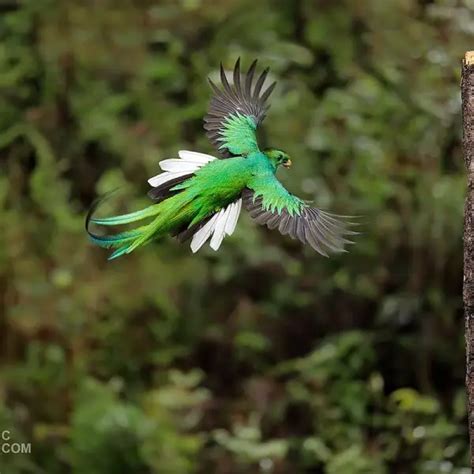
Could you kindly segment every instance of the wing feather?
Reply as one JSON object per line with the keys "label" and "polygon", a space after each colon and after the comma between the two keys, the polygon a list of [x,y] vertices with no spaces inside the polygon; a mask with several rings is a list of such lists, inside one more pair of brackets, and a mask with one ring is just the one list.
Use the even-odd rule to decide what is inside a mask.
{"label": "wing feather", "polygon": [[235,229],[237,223],[241,208],[242,199],[240,197],[239,199],[230,205],[231,209],[229,217],[226,224],[225,231],[228,236],[232,235]]}
{"label": "wing feather", "polygon": [[215,157],[202,153],[184,150],[178,152],[179,159],[169,159],[160,161],[159,165],[163,172],[149,179],[148,182],[153,188],[148,194],[151,199],[158,202],[171,196],[176,193],[174,187],[182,183],[187,179],[192,177],[197,170],[211,161],[216,159]]}
{"label": "wing feather", "polygon": [[264,119],[269,107],[267,101],[275,86],[276,81],[264,90],[264,84],[269,72],[269,68],[265,69],[258,78],[254,88],[253,81],[258,60],[254,60],[244,77],[241,72],[240,57],[235,64],[232,76],[234,82],[231,86],[221,63],[220,70],[220,78],[222,87],[220,88],[209,79],[210,86],[213,92],[207,114],[204,119],[204,125],[208,138],[224,158],[239,155],[245,156],[254,151],[258,151],[258,146],[256,134],[256,129]]}
{"label": "wing feather", "polygon": [[[197,252],[210,238],[210,247],[217,252],[226,234],[230,235],[234,232],[240,213],[243,200],[239,197],[238,199],[214,214],[202,226],[198,225],[191,241],[191,249],[193,253]],[[190,229],[186,229],[178,234],[178,238],[183,241],[191,235]]]}
{"label": "wing feather", "polygon": [[244,206],[248,211],[253,219],[271,229],[278,228],[281,234],[289,236],[311,246],[316,251],[325,257],[330,253],[345,252],[344,245],[351,242],[344,236],[357,233],[347,229],[350,224],[317,208],[310,206],[288,192],[275,177],[274,180],[266,181],[263,185],[254,184],[253,189],[245,189],[242,196]]}
{"label": "wing feather", "polygon": [[204,244],[207,241],[215,227],[217,219],[218,219],[219,213],[217,213],[200,229],[199,229],[193,237],[191,244],[191,249],[193,253],[196,253]]}
{"label": "wing feather", "polygon": [[213,250],[217,251],[219,248],[224,238],[225,234],[225,230],[229,216],[230,208],[232,206],[232,202],[225,210],[220,211],[212,237],[210,242],[210,246]]}
{"label": "wing feather", "polygon": [[157,187],[161,185],[166,182],[176,178],[184,176],[189,174],[188,170],[183,172],[179,172],[171,173],[169,172],[161,173],[147,180],[151,187]]}

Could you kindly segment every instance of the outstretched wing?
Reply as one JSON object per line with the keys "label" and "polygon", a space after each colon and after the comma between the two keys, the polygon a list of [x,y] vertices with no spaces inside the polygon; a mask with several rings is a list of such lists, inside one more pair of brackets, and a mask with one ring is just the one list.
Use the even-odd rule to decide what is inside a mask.
{"label": "outstretched wing", "polygon": [[258,151],[256,132],[257,127],[263,122],[269,106],[265,103],[276,85],[276,81],[263,91],[262,90],[269,68],[265,69],[253,84],[257,60],[253,62],[245,76],[240,75],[240,57],[235,64],[233,75],[233,84],[230,86],[221,63],[220,72],[222,88],[218,88],[209,78],[210,84],[214,93],[204,120],[208,138],[224,158],[241,155],[245,156],[254,151]]}
{"label": "outstretched wing", "polygon": [[289,234],[293,239],[297,238],[304,244],[308,243],[317,252],[325,256],[332,252],[344,252],[344,245],[352,242],[344,238],[348,235],[357,233],[348,229],[349,223],[344,222],[340,217],[310,206],[300,199],[288,192],[276,178],[271,182],[264,183],[260,186],[256,186],[252,189],[246,188],[243,193],[243,203],[253,219],[271,229],[277,228],[284,235]]}

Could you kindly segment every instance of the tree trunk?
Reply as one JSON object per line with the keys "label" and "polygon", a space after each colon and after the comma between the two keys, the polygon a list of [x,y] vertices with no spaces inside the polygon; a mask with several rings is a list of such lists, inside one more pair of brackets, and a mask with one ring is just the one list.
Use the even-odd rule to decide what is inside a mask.
{"label": "tree trunk", "polygon": [[470,441],[471,467],[474,468],[474,211],[474,81],[474,52],[466,52],[462,67],[462,82],[461,86],[462,98],[463,128],[463,140],[464,156],[467,173],[467,195],[465,203],[464,232],[464,267],[463,294],[465,317],[466,363],[466,380],[468,419],[468,424]]}

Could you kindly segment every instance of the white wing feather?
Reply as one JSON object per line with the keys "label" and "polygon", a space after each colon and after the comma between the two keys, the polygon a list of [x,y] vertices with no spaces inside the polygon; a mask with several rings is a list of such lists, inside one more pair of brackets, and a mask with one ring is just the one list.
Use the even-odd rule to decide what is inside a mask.
{"label": "white wing feather", "polygon": [[176,172],[186,171],[187,172],[193,172],[200,168],[203,164],[191,161],[187,161],[180,159],[167,159],[159,162],[160,167],[163,171]]}
{"label": "white wing feather", "polygon": [[193,151],[181,150],[178,153],[178,155],[181,159],[195,162],[204,164],[207,163],[216,159],[216,157],[198,152]]}
{"label": "white wing feather", "polygon": [[164,172],[157,175],[149,179],[148,182],[152,187],[157,187],[168,181],[196,171],[209,162],[217,158],[209,155],[197,152],[181,150],[177,153],[180,159],[167,159],[159,162],[159,166]]}
{"label": "white wing feather", "polygon": [[153,187],[157,187],[166,182],[173,179],[189,174],[189,172],[185,171],[183,172],[167,172],[161,173],[149,179],[148,178],[148,183]]}
{"label": "white wing feather", "polygon": [[227,221],[225,229],[225,233],[230,236],[234,231],[240,214],[242,203],[242,198],[237,199],[239,200],[233,202],[230,206],[232,206],[229,217]]}
{"label": "white wing feather", "polygon": [[241,209],[242,201],[240,197],[239,199],[229,204],[226,208],[222,209],[217,213],[200,229],[194,234],[191,244],[191,250],[195,253],[200,249],[209,238],[211,238],[210,247],[217,252],[226,234],[227,235],[231,235],[235,229]]}
{"label": "white wing feather", "polygon": [[225,234],[225,230],[230,212],[232,207],[233,203],[231,203],[225,209],[222,215],[219,215],[214,230],[213,235],[210,242],[210,246],[213,250],[217,251],[219,248],[224,238]]}
{"label": "white wing feather", "polygon": [[215,227],[216,222],[221,212],[223,212],[222,210],[216,214],[200,229],[195,233],[192,239],[191,246],[192,253],[196,253],[208,239],[213,231]]}

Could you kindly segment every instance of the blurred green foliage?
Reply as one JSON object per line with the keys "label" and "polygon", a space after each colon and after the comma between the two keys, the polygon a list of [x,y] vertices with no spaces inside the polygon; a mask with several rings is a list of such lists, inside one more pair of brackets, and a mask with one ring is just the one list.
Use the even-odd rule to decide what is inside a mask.
{"label": "blurred green foliage", "polygon": [[[459,60],[474,40],[474,3],[470,0],[313,0],[183,0],[151,1],[1,0],[0,5],[0,287],[0,429],[9,429],[15,442],[32,442],[31,455],[0,454],[0,469],[7,474],[40,473],[219,473],[443,473],[468,474],[467,441],[463,380],[462,265],[462,224],[464,176],[460,145]],[[206,76],[216,77],[220,60],[229,69],[239,55],[247,65],[257,56],[279,82],[262,140],[289,151],[295,166],[280,177],[293,192],[340,213],[363,215],[363,232],[349,253],[329,260],[276,233],[256,226],[244,215],[217,255],[210,250],[194,255],[170,238],[112,263],[87,241],[83,228],[85,212],[97,195],[122,185],[124,190],[113,203],[114,210],[134,210],[146,203],[146,179],[158,171],[157,162],[185,148],[213,153],[201,127],[209,96]]]}

